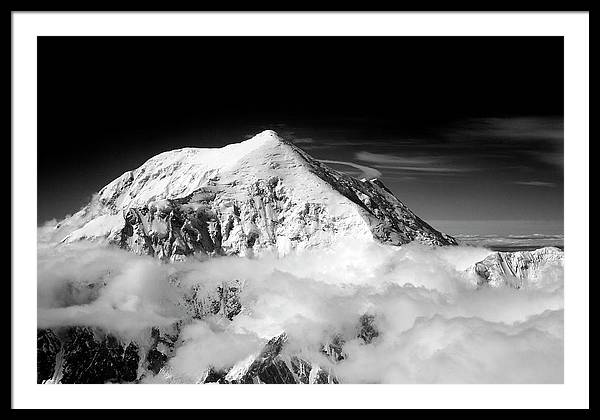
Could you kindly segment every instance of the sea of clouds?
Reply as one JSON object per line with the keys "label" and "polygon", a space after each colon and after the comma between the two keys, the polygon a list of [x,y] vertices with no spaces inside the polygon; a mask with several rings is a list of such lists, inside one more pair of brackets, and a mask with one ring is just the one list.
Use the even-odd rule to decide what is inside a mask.
{"label": "sea of clouds", "polygon": [[[283,332],[289,337],[283,353],[297,354],[324,367],[331,367],[342,383],[563,383],[563,269],[555,268],[544,281],[527,284],[522,289],[478,287],[474,273],[466,269],[491,253],[489,249],[471,246],[431,248],[415,244],[398,247],[348,241],[331,249],[309,251],[284,257],[266,254],[258,258],[222,257],[167,264],[115,248],[87,242],[59,246],[40,238],[38,249],[38,328],[78,325],[98,327],[125,340],[143,341],[151,327],[167,327],[180,320],[184,321],[175,352],[168,364],[171,374],[186,382],[194,382],[210,368],[226,369],[256,353],[272,338]],[[240,299],[244,309],[233,320],[217,315],[192,320],[183,303],[192,290],[203,290],[208,294],[223,284],[235,280],[243,284]],[[321,353],[322,345],[335,336],[344,336],[346,359],[334,364]],[[359,320],[363,314],[372,315],[379,335],[368,345],[356,337]]]}

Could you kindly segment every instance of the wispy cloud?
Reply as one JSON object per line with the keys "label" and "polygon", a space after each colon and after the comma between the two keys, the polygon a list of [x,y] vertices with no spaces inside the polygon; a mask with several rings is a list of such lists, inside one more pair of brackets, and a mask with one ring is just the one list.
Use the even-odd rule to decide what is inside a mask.
{"label": "wispy cloud", "polygon": [[382,176],[382,173],[377,169],[362,165],[351,162],[330,160],[320,160],[320,162],[328,164],[335,164],[349,166],[357,169],[361,172],[360,176],[369,179],[378,178]]}
{"label": "wispy cloud", "polygon": [[428,165],[434,163],[434,159],[417,157],[410,158],[384,154],[367,152],[368,151],[363,151],[356,153],[356,158],[361,160],[370,162],[378,164],[408,166],[419,165]]}
{"label": "wispy cloud", "polygon": [[310,144],[314,143],[314,139],[309,137],[306,137],[302,138],[292,138],[292,142],[295,144]]}
{"label": "wispy cloud", "polygon": [[490,118],[472,119],[467,123],[466,128],[474,134],[484,135],[488,137],[493,137],[514,140],[539,140],[553,142],[563,142],[563,136],[564,126],[562,118],[542,117],[523,117],[521,118]]}
{"label": "wispy cloud", "polygon": [[424,157],[420,156],[404,157],[394,155],[366,152],[362,151],[355,154],[357,159],[374,164],[378,169],[387,169],[401,171],[417,172],[436,173],[446,173],[469,172],[477,170],[476,168],[464,167],[454,164],[445,158],[435,157]]}
{"label": "wispy cloud", "polygon": [[551,182],[537,181],[517,181],[513,184],[528,186],[539,187],[548,187],[552,188],[556,186],[556,184]]}
{"label": "wispy cloud", "polygon": [[535,160],[543,164],[559,167],[563,167],[563,155],[564,125],[562,117],[522,117],[518,118],[479,118],[463,121],[452,127],[445,133],[444,137],[451,142],[446,145],[453,148],[458,146],[464,148],[467,153],[468,149],[479,150],[484,144],[487,153],[492,157],[506,157],[506,153],[512,153],[513,156],[520,155],[529,160]]}

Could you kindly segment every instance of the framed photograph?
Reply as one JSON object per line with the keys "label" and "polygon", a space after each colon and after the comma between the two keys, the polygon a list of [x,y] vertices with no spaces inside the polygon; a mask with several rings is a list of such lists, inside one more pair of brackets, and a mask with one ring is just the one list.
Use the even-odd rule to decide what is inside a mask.
{"label": "framed photograph", "polygon": [[270,407],[319,408],[573,407],[589,405],[589,238],[589,13],[576,13],[71,13],[13,12],[13,405],[22,407],[99,406],[158,408]]}

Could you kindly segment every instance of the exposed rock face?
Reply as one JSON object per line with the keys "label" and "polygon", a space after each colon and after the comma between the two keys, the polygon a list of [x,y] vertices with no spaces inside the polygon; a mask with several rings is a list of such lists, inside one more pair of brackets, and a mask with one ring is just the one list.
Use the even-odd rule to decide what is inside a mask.
{"label": "exposed rock face", "polygon": [[240,280],[235,280],[231,282],[225,282],[218,286],[215,291],[208,291],[198,287],[192,289],[192,293],[185,297],[185,302],[187,311],[193,319],[202,319],[208,315],[221,315],[230,320],[241,312],[242,308],[239,297],[242,287]]}
{"label": "exposed rock face", "polygon": [[359,321],[360,322],[358,336],[365,344],[370,344],[375,338],[379,336],[379,332],[376,327],[374,322],[375,318],[373,315],[368,314],[364,314]]}
{"label": "exposed rock face", "polygon": [[[344,360],[346,356],[343,350],[346,339],[340,335],[334,335],[329,343],[323,345],[321,351],[328,361],[328,366],[321,367],[318,363],[308,360],[300,354],[289,354],[283,351],[288,339],[287,334],[283,333],[269,341],[261,352],[238,362],[226,372],[209,371],[204,380],[205,384],[209,382],[255,384],[259,383],[280,384],[288,383],[309,384],[335,384],[339,383],[332,366]],[[369,313],[360,317],[357,325],[356,338],[360,339],[365,346],[371,344],[379,335],[375,322],[375,317]]]}
{"label": "exposed rock face", "polygon": [[[284,334],[282,334],[270,340],[262,351],[257,356],[241,362],[234,366],[229,373],[225,376],[225,380],[230,383],[296,383],[294,377],[285,361],[279,356],[288,337]],[[251,361],[250,365],[247,361]]]}
{"label": "exposed rock face", "polygon": [[37,343],[37,383],[43,383],[46,381],[50,381],[53,383],[60,382],[60,368],[56,369],[57,373],[55,376],[55,370],[61,357],[59,354],[62,349],[62,342],[52,330],[48,329],[38,330]]}
{"label": "exposed rock face", "polygon": [[498,287],[506,285],[517,289],[523,287],[526,282],[535,283],[540,276],[541,271],[556,266],[563,268],[563,264],[564,252],[558,248],[552,247],[546,247],[531,251],[507,252],[496,252],[490,255],[470,268],[478,277],[478,284],[493,287]]}
{"label": "exposed rock face", "polygon": [[38,383],[75,383],[82,384],[95,383],[124,383],[136,381],[139,360],[138,347],[135,343],[123,344],[115,337],[84,327],[70,327],[58,330],[38,330]]}
{"label": "exposed rock face", "polygon": [[167,363],[169,358],[173,356],[179,332],[179,325],[174,325],[170,331],[166,331],[156,328],[152,328],[151,333],[150,346],[148,351],[144,352],[141,348],[139,352],[140,362],[138,365],[137,379],[142,379],[148,374],[157,374]]}
{"label": "exposed rock face", "polygon": [[298,355],[281,354],[287,340],[287,335],[283,333],[269,341],[260,353],[239,362],[230,369],[225,376],[221,379],[222,383],[238,383],[253,384],[262,383],[275,384],[298,383],[309,384],[338,383],[337,379],[330,369],[325,370],[317,365],[306,360]]}
{"label": "exposed rock face", "polygon": [[181,149],[157,155],[135,170],[127,172],[101,190],[95,200],[78,213],[61,223],[66,242],[84,239],[102,239],[136,253],[151,255],[164,260],[180,260],[192,255],[250,255],[271,249],[283,254],[295,249],[326,247],[340,239],[359,240],[374,240],[397,245],[417,241],[431,245],[456,245],[454,238],[437,231],[415,215],[378,180],[358,180],[329,168],[271,131],[265,131],[249,140],[219,149]]}
{"label": "exposed rock face", "polygon": [[[57,329],[38,329],[38,383],[136,383],[157,374],[173,384],[179,381],[169,373],[168,361],[175,353],[178,339],[179,329],[177,324],[170,330],[151,329],[148,340],[141,345],[132,342],[123,344],[118,338],[100,330],[86,327],[68,327]],[[346,358],[343,347],[347,339],[339,335],[333,336],[330,342],[323,345],[321,352],[327,362],[325,367],[307,359],[300,354],[284,352],[288,337],[283,333],[269,340],[262,350],[256,354],[250,355],[227,369],[218,371],[211,368],[196,382],[201,383],[245,384],[335,384],[340,383],[334,372],[334,366]],[[369,345],[379,335],[372,315],[364,314],[358,321],[356,335],[364,345]]]}
{"label": "exposed rock face", "polygon": [[122,341],[117,337],[97,328],[83,327],[65,327],[53,329],[38,329],[38,383],[87,383],[92,384],[115,383],[136,383],[148,375],[156,374],[163,368],[174,351],[179,332],[175,324],[171,331],[152,328],[143,344]]}

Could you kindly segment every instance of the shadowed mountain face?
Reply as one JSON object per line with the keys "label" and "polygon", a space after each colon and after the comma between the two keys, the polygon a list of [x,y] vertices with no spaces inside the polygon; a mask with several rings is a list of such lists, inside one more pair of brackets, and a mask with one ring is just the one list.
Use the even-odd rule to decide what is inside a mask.
{"label": "shadowed mountain face", "polygon": [[86,239],[106,241],[136,253],[154,256],[163,260],[180,260],[193,255],[232,255],[251,256],[269,249],[283,256],[293,250],[327,247],[341,240],[377,241],[394,245],[401,245],[414,241],[433,246],[457,244],[454,238],[437,231],[418,217],[378,180],[356,179],[337,171],[314,159],[296,146],[282,139],[273,131],[267,130],[246,141],[217,149],[180,149],[155,156],[138,168],[127,172],[103,188],[93,200],[79,212],[57,225],[55,239],[71,242]]}

